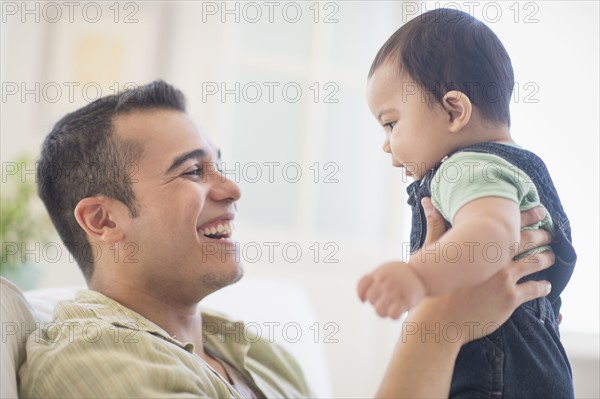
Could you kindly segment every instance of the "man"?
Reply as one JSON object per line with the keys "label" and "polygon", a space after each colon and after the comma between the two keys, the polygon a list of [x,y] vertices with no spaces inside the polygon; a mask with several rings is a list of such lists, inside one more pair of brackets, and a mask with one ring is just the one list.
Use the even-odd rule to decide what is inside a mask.
{"label": "man", "polygon": [[[27,344],[27,360],[20,370],[20,395],[24,397],[308,397],[312,395],[296,362],[284,349],[261,340],[240,341],[242,325],[198,310],[200,301],[209,294],[240,279],[243,273],[231,235],[240,189],[216,169],[221,154],[186,114],[183,94],[161,80],[114,96],[104,97],[62,118],[45,140],[38,166],[39,193],[58,231],[81,268],[91,290],[81,292],[74,301],[58,304],[54,319],[63,328],[48,330],[43,340],[30,339]],[[518,278],[552,264],[551,255],[536,255],[537,263],[516,263],[482,285],[441,298],[426,301],[410,315],[411,322],[457,322],[466,329],[460,342],[421,342],[410,340],[400,344],[381,387],[380,395],[447,395],[455,357],[461,345],[483,334],[460,321],[477,321],[481,325],[504,321],[519,303],[547,293],[545,284],[533,281],[515,287]],[[436,239],[443,232],[435,213],[431,213],[430,239]],[[545,242],[545,236],[525,236],[523,241]],[[208,331],[203,326],[209,323],[221,329]],[[533,212],[525,217],[541,218]]]}

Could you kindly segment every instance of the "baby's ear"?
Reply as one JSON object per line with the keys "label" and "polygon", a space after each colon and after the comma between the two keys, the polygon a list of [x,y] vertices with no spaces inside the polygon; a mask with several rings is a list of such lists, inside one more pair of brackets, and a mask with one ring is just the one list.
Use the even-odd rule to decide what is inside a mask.
{"label": "baby's ear", "polygon": [[456,90],[451,90],[445,94],[442,100],[442,105],[448,113],[450,126],[449,130],[453,133],[458,133],[462,128],[468,124],[472,113],[472,103],[468,96],[463,92]]}
{"label": "baby's ear", "polygon": [[92,238],[113,244],[123,239],[125,235],[123,225],[127,223],[127,207],[120,201],[102,196],[82,198],[76,206],[74,211],[74,215],[81,228]]}

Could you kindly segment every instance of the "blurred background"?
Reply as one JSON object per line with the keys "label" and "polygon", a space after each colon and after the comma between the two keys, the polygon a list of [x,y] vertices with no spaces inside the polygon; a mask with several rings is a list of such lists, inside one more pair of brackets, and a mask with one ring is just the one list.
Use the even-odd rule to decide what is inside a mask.
{"label": "blurred background", "polygon": [[[359,277],[383,261],[406,256],[410,220],[404,187],[411,181],[390,166],[390,158],[380,150],[385,135],[369,113],[365,98],[366,75],[374,56],[386,39],[402,24],[428,10],[442,6],[461,9],[488,24],[501,39],[512,59],[516,80],[511,108],[513,136],[518,143],[537,152],[546,162],[571,221],[578,262],[573,278],[564,292],[562,334],[575,374],[577,397],[599,397],[599,274],[598,270],[599,138],[599,4],[587,1],[515,2],[322,1],[278,2],[3,2],[2,6],[1,55],[2,104],[1,111],[2,203],[2,272],[25,289],[85,284],[80,272],[46,218],[43,207],[33,193],[35,160],[44,137],[60,117],[104,95],[159,78],[177,86],[187,95],[189,112],[223,151],[225,173],[242,187],[236,235],[240,241],[248,278],[289,281],[305,289],[316,311],[315,324],[302,326],[306,334],[321,333],[313,339],[326,355],[333,397],[366,397],[374,393],[401,330],[401,323],[378,319],[371,308],[360,303],[354,291]],[[293,321],[294,304],[287,304]]]}

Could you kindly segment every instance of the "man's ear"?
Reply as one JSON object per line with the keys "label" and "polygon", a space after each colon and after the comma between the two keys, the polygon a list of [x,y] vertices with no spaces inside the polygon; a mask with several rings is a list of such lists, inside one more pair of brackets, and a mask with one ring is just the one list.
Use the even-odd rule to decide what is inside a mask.
{"label": "man's ear", "polygon": [[123,212],[122,208],[127,207],[119,201],[102,196],[88,197],[79,201],[74,210],[74,215],[78,223],[85,232],[92,238],[112,244],[122,240],[125,236],[125,232],[122,228],[125,221],[121,219],[129,214]]}
{"label": "man's ear", "polygon": [[449,130],[453,133],[458,133],[462,128],[468,124],[472,113],[472,103],[467,95],[457,90],[451,90],[445,94],[442,100],[442,105],[449,115],[449,124],[450,122]]}

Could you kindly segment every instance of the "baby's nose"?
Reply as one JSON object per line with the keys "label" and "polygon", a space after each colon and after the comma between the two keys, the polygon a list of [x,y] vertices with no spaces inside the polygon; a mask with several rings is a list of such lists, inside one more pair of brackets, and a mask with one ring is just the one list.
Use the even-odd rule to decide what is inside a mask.
{"label": "baby's nose", "polygon": [[385,140],[382,147],[383,151],[387,153],[391,153],[389,140]]}

